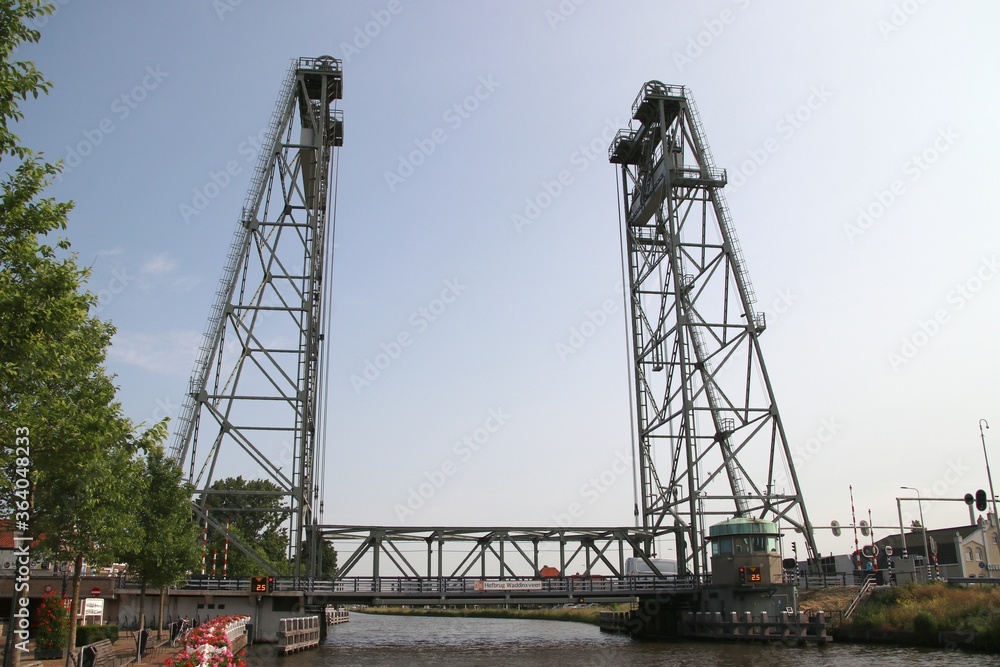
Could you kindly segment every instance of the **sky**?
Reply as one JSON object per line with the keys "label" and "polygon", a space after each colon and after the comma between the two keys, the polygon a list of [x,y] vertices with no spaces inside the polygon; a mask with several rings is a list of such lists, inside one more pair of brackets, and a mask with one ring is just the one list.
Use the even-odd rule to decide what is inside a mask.
{"label": "sky", "polygon": [[[631,525],[633,497],[627,344],[621,303],[616,174],[605,151],[644,82],[654,79],[691,88],[717,165],[729,171],[726,195],[767,329],[760,341],[811,519],[816,526],[852,523],[851,489],[857,519],[897,527],[896,497],[955,498],[988,486],[979,423],[986,418],[985,442],[1000,475],[1000,366],[995,337],[1000,329],[1000,230],[993,205],[996,175],[1000,6],[990,2],[848,1],[833,3],[737,0],[698,2],[376,0],[372,2],[222,0],[182,3],[62,0],[55,15],[38,21],[42,42],[19,49],[54,83],[50,94],[28,102],[16,131],[26,144],[66,164],[49,195],[76,202],[66,235],[92,275],[88,287],[100,296],[98,314],[118,327],[108,359],[127,415],[146,424],[178,413],[267,121],[290,59],[328,54],[344,62],[345,141],[339,157],[332,324],[324,521],[339,524],[476,526]],[[930,527],[967,523],[964,503],[924,501],[921,508]],[[850,552],[854,535],[816,532],[822,553]],[[919,514],[916,502],[902,501],[905,523]],[[466,438],[481,439],[477,450],[457,446]]]}

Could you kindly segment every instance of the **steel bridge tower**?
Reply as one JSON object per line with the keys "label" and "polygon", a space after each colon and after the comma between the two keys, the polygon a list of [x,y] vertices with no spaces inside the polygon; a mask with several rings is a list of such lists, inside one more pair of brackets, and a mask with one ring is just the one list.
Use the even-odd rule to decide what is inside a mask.
{"label": "steel bridge tower", "polygon": [[[313,527],[323,514],[317,470],[322,455],[323,341],[329,314],[324,307],[332,286],[332,212],[335,201],[335,154],[343,139],[343,116],[336,106],[342,95],[342,62],[326,55],[292,61],[277,100],[209,318],[171,450],[195,487],[197,513],[220,532],[224,529],[212,515],[212,484],[222,462],[227,473],[260,476],[261,470],[280,490],[275,493],[287,510],[295,576],[314,576],[318,552]],[[268,572],[277,573],[247,546],[230,540]]]}
{"label": "steel bridge tower", "polygon": [[676,538],[678,562],[694,575],[707,572],[706,524],[734,517],[769,519],[801,532],[811,557],[818,553],[758,339],[765,329],[764,314],[754,312],[755,297],[722,190],[727,181],[725,171],[716,170],[694,102],[686,88],[653,81],[646,83],[633,103],[630,127],[619,132],[609,149],[610,162],[620,165],[622,232],[631,308],[630,329],[641,506],[635,507],[644,529],[671,529]]}

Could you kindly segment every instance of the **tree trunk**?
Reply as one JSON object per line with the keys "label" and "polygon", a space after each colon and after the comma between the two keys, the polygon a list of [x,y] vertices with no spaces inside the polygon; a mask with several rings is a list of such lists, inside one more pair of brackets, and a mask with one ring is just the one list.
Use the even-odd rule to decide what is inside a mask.
{"label": "tree trunk", "polygon": [[160,601],[158,617],[157,639],[158,641],[162,640],[163,622],[167,588],[163,587],[160,592]]}
{"label": "tree trunk", "polygon": [[[20,667],[21,650],[16,645],[15,635],[13,634],[14,628],[14,619],[10,618],[10,626],[7,631],[7,635],[5,647],[5,656],[7,656],[4,664],[10,667]],[[12,614],[13,608],[15,597],[12,601]]]}
{"label": "tree trunk", "polygon": [[146,586],[146,582],[144,579],[140,585],[139,608],[139,625],[137,637],[137,653],[136,664],[140,664],[142,659],[142,655],[140,650],[141,646],[141,639],[142,633],[145,628],[145,616],[144,607]]}
{"label": "tree trunk", "polygon": [[77,626],[76,611],[79,605],[80,586],[82,573],[83,559],[83,554],[76,554],[74,561],[74,569],[71,602],[69,614],[70,620],[70,628],[65,667],[72,667],[73,663],[72,658],[75,647],[77,632]]}

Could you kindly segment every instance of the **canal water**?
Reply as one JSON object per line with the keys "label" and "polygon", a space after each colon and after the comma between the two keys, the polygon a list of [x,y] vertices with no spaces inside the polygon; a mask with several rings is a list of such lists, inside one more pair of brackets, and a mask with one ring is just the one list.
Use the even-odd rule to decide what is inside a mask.
{"label": "canal water", "polygon": [[274,656],[273,647],[250,647],[247,667],[422,666],[432,667],[512,665],[528,667],[590,667],[640,665],[647,667],[713,666],[738,665],[748,667],[824,666],[837,667],[868,666],[872,667],[950,665],[1000,666],[1000,656],[972,654],[950,651],[835,644],[824,647],[718,643],[678,643],[638,642],[622,636],[603,633],[595,626],[573,622],[472,618],[387,616],[352,613],[350,622],[330,627],[327,641],[317,649],[282,658]]}

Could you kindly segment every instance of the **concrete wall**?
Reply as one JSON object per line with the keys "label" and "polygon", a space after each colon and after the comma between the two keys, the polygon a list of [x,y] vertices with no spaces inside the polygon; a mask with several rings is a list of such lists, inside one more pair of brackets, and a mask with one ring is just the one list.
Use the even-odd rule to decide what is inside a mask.
{"label": "concrete wall", "polygon": [[[220,591],[202,592],[187,590],[171,590],[164,611],[164,619],[175,619],[185,616],[203,622],[219,616],[249,615],[254,628],[252,640],[263,643],[272,643],[277,641],[278,623],[279,619],[305,616],[304,596],[297,592],[277,592],[267,595],[257,595],[235,591]],[[130,590],[119,593],[119,614],[129,619],[139,616],[139,592]],[[145,607],[147,617],[151,619],[157,615],[159,607],[159,593],[146,596]]]}

